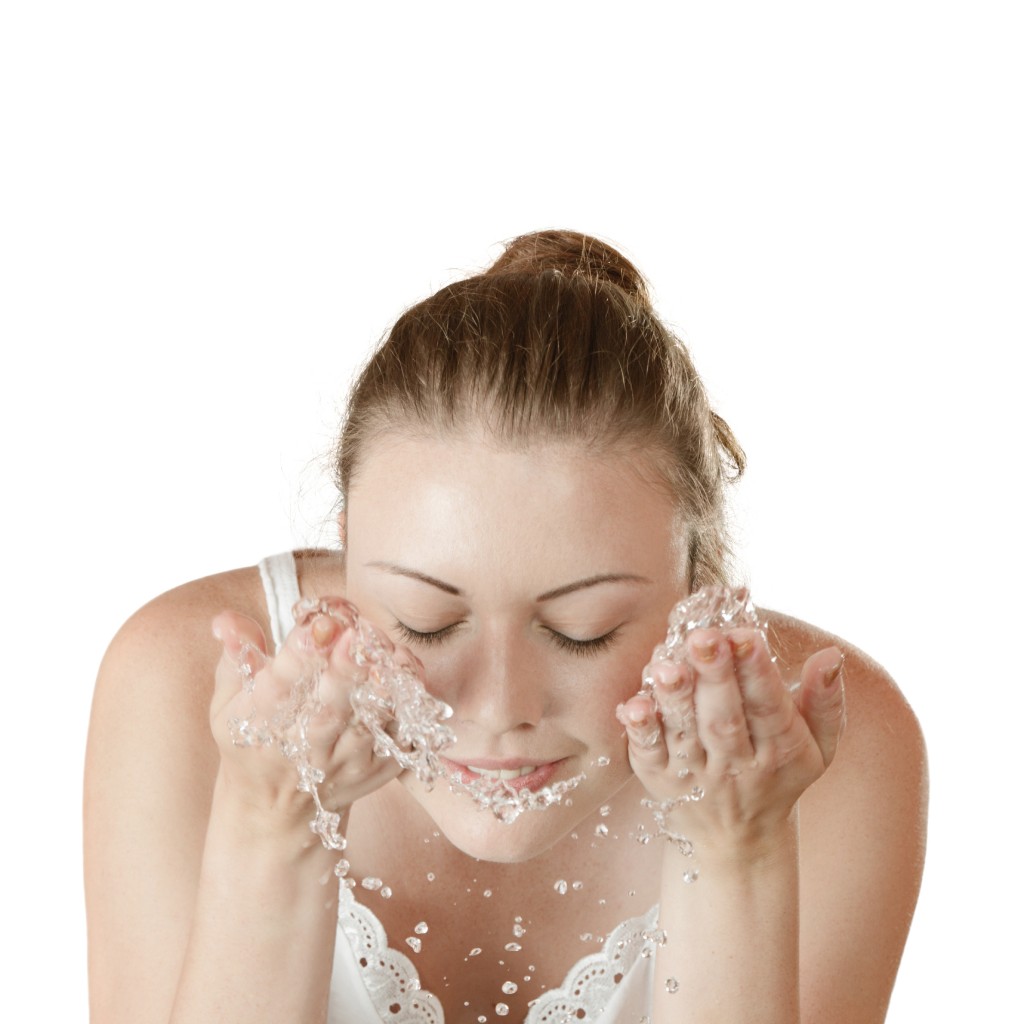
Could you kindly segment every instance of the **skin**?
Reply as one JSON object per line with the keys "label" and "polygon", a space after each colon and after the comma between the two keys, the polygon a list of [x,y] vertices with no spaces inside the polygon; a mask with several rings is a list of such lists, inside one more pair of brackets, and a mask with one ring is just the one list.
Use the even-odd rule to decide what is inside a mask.
{"label": "skin", "polygon": [[[448,1021],[472,1020],[494,1006],[502,980],[516,978],[509,1019],[523,1019],[528,999],[554,986],[588,948],[572,939],[583,931],[603,933],[659,901],[669,941],[658,951],[655,1021],[881,1021],[916,900],[923,854],[924,753],[917,722],[886,675],[857,651],[800,622],[770,615],[775,664],[756,633],[712,630],[692,634],[685,664],[657,667],[654,699],[637,695],[641,671],[664,634],[667,612],[685,591],[676,511],[636,453],[591,454],[558,443],[502,450],[477,430],[452,437],[387,435],[367,451],[347,498],[346,561],[310,554],[299,562],[303,596],[338,594],[422,661],[430,689],[453,707],[456,744],[444,754],[460,764],[555,763],[554,779],[587,772],[570,805],[528,814],[506,826],[441,785],[430,791],[373,754],[370,739],[351,720],[347,694],[362,672],[349,657],[345,617],[318,616],[295,629],[280,655],[258,668],[256,695],[270,707],[312,657],[327,659],[320,690],[327,708],[311,739],[330,806],[342,810],[352,876],[394,879],[395,897],[371,902],[396,947],[421,919],[433,924],[416,963],[424,987],[441,998]],[[179,588],[138,612],[112,643],[97,682],[86,775],[86,862],[92,1011],[94,1021],[323,1020],[336,930],[332,889],[319,884],[337,860],[309,835],[310,799],[296,791],[294,771],[276,751],[235,747],[227,723],[250,706],[239,685],[239,662],[265,646],[267,623],[257,574],[243,569]],[[681,880],[690,861],[664,841],[640,845],[624,838],[649,816],[639,800],[677,798],[698,784],[706,796],[670,810],[667,824],[695,842],[700,882]],[[502,950],[515,915],[527,924],[530,984]],[[553,879],[581,881],[579,896],[553,896]],[[620,840],[594,841],[594,828],[603,822]],[[670,976],[686,997],[663,992]],[[785,683],[803,681],[795,698]]]}

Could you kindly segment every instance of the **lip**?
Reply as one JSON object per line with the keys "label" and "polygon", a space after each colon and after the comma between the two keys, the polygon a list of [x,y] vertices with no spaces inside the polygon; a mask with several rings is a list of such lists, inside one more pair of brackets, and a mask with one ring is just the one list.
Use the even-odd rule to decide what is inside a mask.
{"label": "lip", "polygon": [[497,783],[498,780],[489,779],[469,769],[468,764],[491,771],[506,770],[518,770],[525,766],[536,765],[535,770],[526,775],[511,779],[501,780],[500,784],[516,791],[524,789],[536,790],[548,785],[568,759],[564,758],[539,764],[534,760],[523,758],[504,759],[484,758],[467,758],[464,764],[442,757],[440,759],[446,771],[453,779],[466,785],[479,781]]}

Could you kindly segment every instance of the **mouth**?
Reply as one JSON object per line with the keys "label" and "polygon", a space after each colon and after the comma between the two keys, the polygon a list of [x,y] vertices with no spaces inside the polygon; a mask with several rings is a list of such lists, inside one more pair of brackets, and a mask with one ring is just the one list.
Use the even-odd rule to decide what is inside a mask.
{"label": "mouth", "polygon": [[446,772],[452,779],[464,785],[481,784],[485,787],[492,785],[516,791],[527,789],[535,791],[549,784],[567,760],[566,758],[539,764],[528,763],[521,760],[504,760],[484,759],[463,764],[440,757]]}

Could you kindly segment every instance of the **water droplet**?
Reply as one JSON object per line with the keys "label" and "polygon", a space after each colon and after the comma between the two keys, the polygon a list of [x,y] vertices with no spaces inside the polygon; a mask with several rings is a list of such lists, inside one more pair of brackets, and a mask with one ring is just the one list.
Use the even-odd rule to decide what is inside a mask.
{"label": "water droplet", "polygon": [[493,890],[487,889],[483,891],[483,897],[486,898],[490,898],[492,895],[492,891]]}
{"label": "water droplet", "polygon": [[415,925],[414,932],[418,935],[423,935],[428,933],[429,929],[428,925],[425,921],[421,921]]}
{"label": "water droplet", "polygon": [[694,868],[683,873],[682,877],[684,882],[691,883],[697,881],[699,874],[698,870]]}
{"label": "water droplet", "polygon": [[599,812],[600,816],[606,817],[610,814],[611,810],[610,805],[604,805],[600,807]]}
{"label": "water droplet", "polygon": [[574,881],[572,884],[572,889],[579,892],[583,887],[583,881]]}
{"label": "water droplet", "polygon": [[592,941],[594,937],[592,933],[586,932],[580,934],[580,941],[584,942],[588,942]]}
{"label": "water droplet", "polygon": [[520,944],[515,942],[510,942],[505,945],[505,950],[511,952],[516,952],[521,951],[522,948]]}
{"label": "water droplet", "polygon": [[365,877],[361,883],[362,887],[368,890],[373,891],[380,890],[383,884],[381,879],[373,877]]}
{"label": "water droplet", "polygon": [[523,976],[523,978],[524,982],[528,982],[532,979],[530,974],[527,974]]}
{"label": "water droplet", "polygon": [[482,953],[482,949],[478,947],[475,947],[469,951],[469,957],[474,957],[479,955]]}
{"label": "water droplet", "polygon": [[563,895],[567,893],[568,889],[568,883],[564,880],[560,879],[555,882],[553,887],[556,892]]}
{"label": "water droplet", "polygon": [[342,857],[335,866],[334,871],[335,875],[339,878],[344,878],[349,870],[351,866],[349,861],[343,858]]}
{"label": "water droplet", "polygon": [[677,778],[684,779],[691,774],[691,770],[687,768],[682,768],[677,771]]}
{"label": "water droplet", "polygon": [[595,836],[606,837],[608,836],[609,832],[608,826],[600,822],[595,828],[594,832]]}
{"label": "water droplet", "polygon": [[513,933],[516,938],[521,938],[526,934],[526,930],[524,926],[518,923],[514,924],[512,929]]}
{"label": "water droplet", "polygon": [[532,973],[536,973],[536,969],[535,965],[529,965],[527,969],[527,970]]}
{"label": "water droplet", "polygon": [[506,1004],[502,1003],[498,1003],[495,1007],[495,1011],[497,1015],[502,1016],[506,1016],[509,1012],[509,1008]]}
{"label": "water droplet", "polygon": [[516,983],[511,981],[506,981],[502,986],[502,992],[507,995],[513,994],[517,991],[518,987]]}
{"label": "water droplet", "polygon": [[419,953],[422,947],[422,941],[417,937],[411,936],[406,938],[405,942],[414,952]]}
{"label": "water droplet", "polygon": [[611,759],[608,756],[602,755],[597,758],[596,764],[601,767],[607,766],[611,763]]}
{"label": "water droplet", "polygon": [[380,890],[380,896],[385,899],[390,899],[393,894],[391,888],[388,886],[383,886]]}
{"label": "water droplet", "polygon": [[640,951],[640,956],[643,958],[649,958],[653,955],[653,951],[652,947],[648,946],[643,946]]}
{"label": "water droplet", "polygon": [[487,1018],[485,1015],[479,1015],[477,1019],[478,1024],[486,1024]]}
{"label": "water droplet", "polygon": [[428,882],[432,882],[436,880],[436,875],[432,872],[428,872],[426,876]]}
{"label": "water droplet", "polygon": [[690,800],[695,802],[700,800],[705,796],[704,790],[700,785],[696,785],[691,789]]}
{"label": "water droplet", "polygon": [[679,989],[679,984],[676,978],[670,976],[665,983],[665,988],[667,992],[675,994]]}

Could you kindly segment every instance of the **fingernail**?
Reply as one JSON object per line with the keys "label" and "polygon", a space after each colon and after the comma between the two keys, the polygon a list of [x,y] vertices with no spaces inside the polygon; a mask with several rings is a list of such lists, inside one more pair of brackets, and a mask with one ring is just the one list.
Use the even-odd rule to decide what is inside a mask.
{"label": "fingernail", "polygon": [[691,642],[691,646],[695,653],[700,659],[710,662],[715,660],[718,650],[718,645],[716,641],[712,640],[696,640]]}
{"label": "fingernail", "polygon": [[835,664],[824,671],[823,676],[823,682],[826,689],[832,688],[840,677],[844,662],[844,656],[840,653],[839,659]]}
{"label": "fingernail", "polygon": [[630,724],[636,726],[641,726],[647,723],[648,719],[647,712],[636,708],[631,708],[627,710],[627,717]]}
{"label": "fingernail", "polygon": [[736,642],[735,640],[732,644],[735,657],[742,660],[748,658],[752,653],[754,649],[754,642],[750,639],[746,639]]}
{"label": "fingernail", "polygon": [[334,619],[327,615],[318,615],[313,620],[310,627],[312,637],[317,646],[323,648],[330,644],[338,634],[338,625]]}

